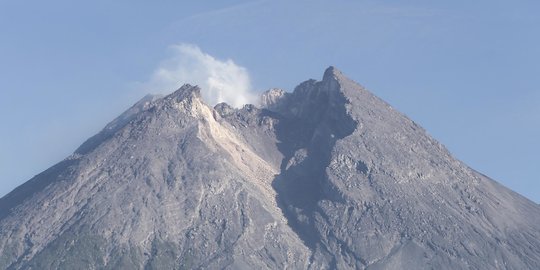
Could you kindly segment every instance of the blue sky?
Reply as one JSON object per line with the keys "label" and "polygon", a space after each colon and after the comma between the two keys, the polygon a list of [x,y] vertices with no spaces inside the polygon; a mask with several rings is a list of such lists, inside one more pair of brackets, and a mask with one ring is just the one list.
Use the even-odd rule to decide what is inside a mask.
{"label": "blue sky", "polygon": [[210,62],[231,60],[249,76],[249,89],[258,91],[277,86],[291,91],[295,85],[308,78],[319,79],[327,65],[335,66],[423,126],[458,158],[478,170],[535,201],[540,203],[540,182],[538,178],[540,142],[540,1],[419,1],[215,1],[211,4],[201,1],[189,4],[172,1],[0,1],[0,196],[72,153],[84,140],[97,132],[108,122],[148,92],[157,70],[171,59],[182,57],[173,47],[179,44],[192,44],[199,47]]}

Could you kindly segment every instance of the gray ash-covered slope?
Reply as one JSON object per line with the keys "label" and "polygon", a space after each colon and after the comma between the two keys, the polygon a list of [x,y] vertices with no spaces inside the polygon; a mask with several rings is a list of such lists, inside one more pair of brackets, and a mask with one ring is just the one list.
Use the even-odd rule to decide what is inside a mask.
{"label": "gray ash-covered slope", "polygon": [[454,159],[443,146],[427,135],[423,129],[335,69],[328,68],[322,81],[309,80],[299,85],[292,94],[275,88],[263,94],[260,108],[250,105],[238,110],[223,103],[211,108],[201,100],[198,88],[186,85],[167,97],[146,97],[81,146],[73,155],[27,182],[0,200],[0,269],[198,269],[511,269],[540,269],[540,207]]}
{"label": "gray ash-covered slope", "polygon": [[216,112],[201,101],[198,88],[187,85],[163,99],[143,101],[107,126],[102,132],[86,142],[69,158],[39,175],[0,200],[2,219],[0,223],[0,268],[27,269],[134,269],[149,268],[153,269],[234,268],[302,268],[306,266],[305,256],[309,251],[287,224],[285,218],[275,202],[276,195],[270,184],[279,170],[257,155]]}

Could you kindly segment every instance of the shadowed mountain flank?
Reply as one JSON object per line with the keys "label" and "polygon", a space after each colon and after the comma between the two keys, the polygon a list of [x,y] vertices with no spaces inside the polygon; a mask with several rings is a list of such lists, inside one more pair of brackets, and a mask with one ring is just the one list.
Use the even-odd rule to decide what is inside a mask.
{"label": "shadowed mountain flank", "polygon": [[211,107],[204,103],[198,86],[186,85],[164,97],[146,96],[78,148],[73,155],[33,178],[0,200],[0,269],[540,269],[540,207],[453,158],[447,150],[415,123],[331,66],[320,81],[309,80],[302,83],[291,93],[278,89],[272,89],[262,94],[260,106],[249,105],[236,109],[224,103]]}
{"label": "shadowed mountain flank", "polygon": [[[284,155],[280,173],[272,184],[278,193],[278,201],[290,225],[311,251],[310,268],[368,269],[454,269],[469,268],[520,269],[537,265],[539,248],[538,236],[538,209],[531,202],[499,185],[453,158],[444,147],[427,135],[423,129],[335,69],[329,67],[321,82],[311,80],[303,83],[291,94],[265,93],[274,97],[268,107],[291,119],[275,127],[279,142],[278,147]],[[507,219],[510,215],[513,221],[511,226]]]}
{"label": "shadowed mountain flank", "polygon": [[330,165],[331,152],[337,140],[352,134],[357,125],[345,111],[346,99],[338,89],[334,89],[331,80],[318,82],[307,81],[299,85],[292,94],[282,101],[287,103],[280,112],[286,120],[280,122],[276,127],[276,134],[279,141],[278,148],[284,157],[280,167],[280,173],[272,183],[278,194],[277,199],[290,225],[311,249],[315,249],[319,243],[320,235],[312,222],[319,213],[318,202],[323,200],[342,201],[343,199],[339,193],[327,179],[325,170]]}

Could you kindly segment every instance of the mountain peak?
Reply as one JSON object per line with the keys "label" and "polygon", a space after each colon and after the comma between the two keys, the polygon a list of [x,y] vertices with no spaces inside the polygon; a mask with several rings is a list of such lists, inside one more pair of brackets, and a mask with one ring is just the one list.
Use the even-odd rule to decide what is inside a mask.
{"label": "mountain peak", "polygon": [[333,66],[329,66],[325,71],[323,77],[323,81],[329,81],[327,80],[337,79],[344,75],[342,73],[340,70]]}
{"label": "mountain peak", "polygon": [[182,86],[174,92],[167,96],[166,99],[174,99],[179,102],[187,98],[197,98],[197,99],[201,98],[201,91],[200,87],[195,85],[195,86],[189,84],[185,84]]}
{"label": "mountain peak", "polygon": [[540,207],[471,169],[459,161],[415,123],[331,66],[327,68],[321,81],[307,80],[290,93],[277,89],[270,90],[261,97],[262,110],[249,104],[238,110],[222,102],[213,109],[203,102],[199,87],[186,84],[165,98],[145,97],[77,150],[75,158],[69,158],[35,177],[0,200],[0,269],[197,269],[201,268],[220,269],[470,269],[540,269]]}

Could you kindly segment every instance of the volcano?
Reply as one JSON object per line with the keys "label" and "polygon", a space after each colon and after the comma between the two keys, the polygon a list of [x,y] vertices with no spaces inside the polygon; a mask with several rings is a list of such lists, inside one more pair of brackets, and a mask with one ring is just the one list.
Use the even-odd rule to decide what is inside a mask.
{"label": "volcano", "polygon": [[168,96],[147,96],[110,123],[99,133],[86,141],[69,157],[33,178],[0,199],[0,269],[540,269],[540,206],[501,185],[456,159],[421,127],[333,67],[325,71],[322,81],[309,80],[298,85],[292,93],[275,88],[262,94],[259,106],[246,105],[238,110],[224,103],[211,107],[203,101],[198,87],[186,84]]}

